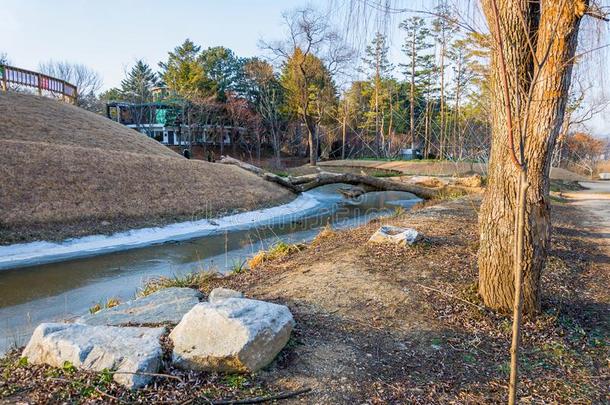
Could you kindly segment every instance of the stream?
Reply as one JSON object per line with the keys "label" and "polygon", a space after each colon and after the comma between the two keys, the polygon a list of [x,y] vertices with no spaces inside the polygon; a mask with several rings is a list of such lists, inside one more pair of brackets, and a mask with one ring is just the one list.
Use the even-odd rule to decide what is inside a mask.
{"label": "stream", "polygon": [[303,193],[317,201],[317,207],[287,216],[278,216],[279,221],[268,221],[262,225],[233,227],[225,230],[190,239],[178,238],[163,243],[76,259],[16,268],[9,268],[0,271],[0,353],[25,344],[34,328],[41,322],[68,320],[86,313],[91,306],[115,297],[123,301],[134,298],[137,291],[146,281],[159,276],[172,276],[210,269],[223,273],[227,273],[260,250],[268,248],[279,241],[290,243],[306,242],[312,240],[321,228],[329,224],[335,229],[341,229],[359,226],[379,216],[387,215],[400,206],[407,210],[421,200],[407,192],[370,192],[352,200],[345,199],[337,190],[348,186],[335,184],[322,187]]}

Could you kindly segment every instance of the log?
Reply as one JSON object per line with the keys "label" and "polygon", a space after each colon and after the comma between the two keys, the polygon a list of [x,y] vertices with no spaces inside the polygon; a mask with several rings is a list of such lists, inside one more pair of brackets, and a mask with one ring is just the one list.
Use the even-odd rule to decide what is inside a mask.
{"label": "log", "polygon": [[231,157],[227,155],[228,156],[221,156],[221,159],[217,162],[224,164],[228,164],[235,165],[243,169],[258,175],[261,176],[266,172],[262,169],[258,167],[239,160]]}
{"label": "log", "polygon": [[290,181],[290,177],[286,178],[269,172],[266,172],[260,176],[265,180],[269,181],[274,182],[282,186],[287,188],[296,193],[302,192],[299,186],[295,184]]}
{"label": "log", "polygon": [[253,173],[268,181],[274,182],[296,193],[301,193],[323,185],[342,183],[359,186],[367,190],[388,191],[398,191],[409,192],[423,199],[433,199],[439,195],[439,189],[435,189],[412,184],[400,183],[362,174],[320,172],[315,174],[293,177],[283,177],[266,171],[255,166],[227,156],[222,156],[219,163],[235,165],[243,169]]}
{"label": "log", "polygon": [[358,174],[346,173],[336,174],[334,173],[322,172],[316,175],[314,179],[299,186],[302,191],[306,191],[319,186],[330,184],[342,183],[359,186],[365,186],[380,191],[398,191],[409,192],[423,199],[434,199],[440,191],[416,185],[396,182],[391,181],[371,176],[366,176]]}

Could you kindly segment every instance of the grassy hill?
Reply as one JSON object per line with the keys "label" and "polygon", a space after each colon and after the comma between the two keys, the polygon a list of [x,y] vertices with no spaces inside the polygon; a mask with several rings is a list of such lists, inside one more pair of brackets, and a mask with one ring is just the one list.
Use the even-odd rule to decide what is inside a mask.
{"label": "grassy hill", "polygon": [[281,203],[293,197],[289,192],[236,167],[186,159],[146,136],[100,116],[56,100],[14,93],[0,93],[0,212],[0,244],[14,243],[41,239],[54,240],[90,234],[102,233],[204,217],[212,217],[238,210],[247,210]]}

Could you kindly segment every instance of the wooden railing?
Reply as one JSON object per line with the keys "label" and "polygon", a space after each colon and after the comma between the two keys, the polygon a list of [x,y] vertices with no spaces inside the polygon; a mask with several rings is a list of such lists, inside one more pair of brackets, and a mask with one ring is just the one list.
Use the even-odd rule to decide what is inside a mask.
{"label": "wooden railing", "polygon": [[39,95],[43,95],[43,92],[49,92],[55,95],[59,95],[65,101],[75,104],[78,96],[77,87],[63,80],[52,77],[39,73],[23,69],[5,65],[0,65],[0,81],[2,90],[8,91],[11,84],[21,86],[36,88]]}

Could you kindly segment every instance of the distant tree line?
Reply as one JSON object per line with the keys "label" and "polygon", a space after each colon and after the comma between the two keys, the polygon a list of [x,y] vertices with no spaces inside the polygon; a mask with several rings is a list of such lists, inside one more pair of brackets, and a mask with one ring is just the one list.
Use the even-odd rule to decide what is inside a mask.
{"label": "distant tree line", "polygon": [[[321,158],[351,158],[360,157],[395,158],[407,149],[416,158],[487,161],[490,147],[491,123],[490,56],[492,39],[486,34],[463,31],[445,2],[440,2],[430,18],[412,16],[399,23],[402,56],[397,64],[391,61],[388,39],[380,32],[375,33],[359,59],[324,16],[310,7],[283,14],[287,37],[276,41],[260,43],[267,57],[240,57],[224,46],[204,48],[188,39],[168,53],[167,58],[155,68],[138,59],[126,74],[119,87],[99,93],[102,83],[99,74],[83,65],[52,61],[40,64],[39,71],[75,83],[79,89],[79,106],[103,114],[107,101],[124,101],[138,104],[160,101],[180,102],[190,107],[180,122],[188,128],[183,138],[190,142],[195,140],[190,129],[205,125],[219,127],[218,137],[224,137],[224,127],[241,128],[230,133],[232,148],[260,160],[262,149],[270,150],[276,164],[280,166],[282,154],[308,157],[311,165]],[[554,165],[574,158],[575,154],[566,153],[566,143],[559,142]],[[580,108],[583,98],[574,93],[574,106],[565,113],[571,115]],[[567,124],[560,139],[566,139],[573,131]],[[223,148],[225,138],[213,140]],[[0,60],[8,60],[6,54],[0,54]],[[154,88],[164,89],[155,96]]]}

